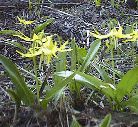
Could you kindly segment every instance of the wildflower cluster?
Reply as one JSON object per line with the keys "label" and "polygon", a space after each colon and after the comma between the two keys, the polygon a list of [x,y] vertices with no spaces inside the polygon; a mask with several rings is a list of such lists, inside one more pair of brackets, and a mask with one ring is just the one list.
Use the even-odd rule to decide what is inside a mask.
{"label": "wildflower cluster", "polygon": [[43,61],[47,63],[48,64],[50,63],[51,59],[54,55],[55,58],[56,56],[57,58],[56,53],[59,52],[71,51],[71,49],[66,49],[66,44],[69,42],[67,41],[62,45],[59,47],[58,48],[57,42],[53,40],[53,36],[52,35],[48,36],[45,35],[43,30],[42,32],[40,32],[37,34],[34,33],[33,37],[31,38],[28,37],[24,35],[15,35],[13,36],[17,36],[22,39],[26,41],[30,41],[33,42],[27,53],[25,53],[25,54],[19,51],[16,51],[23,57],[31,57],[40,56],[40,60],[41,62]]}
{"label": "wildflower cluster", "polygon": [[[25,35],[21,32],[20,33],[12,36],[16,36],[28,42],[32,42],[32,44],[30,48],[29,48],[27,53],[23,53],[19,51],[16,51],[23,57],[33,57],[40,56],[40,64],[43,61],[47,63],[48,64],[49,64],[53,56],[56,57],[57,52],[60,52],[71,51],[71,49],[66,49],[66,46],[68,42],[67,40],[63,45],[62,44],[59,48],[57,42],[53,40],[53,35],[46,36],[44,32],[44,30],[43,30],[37,34],[35,32],[32,37],[32,38],[29,37]],[[19,24],[29,25],[33,23],[35,21],[27,21],[23,19],[21,19],[18,17],[16,18],[19,20]]]}
{"label": "wildflower cluster", "polygon": [[97,32],[98,33],[92,33],[91,31],[91,35],[96,38],[101,39],[105,39],[111,37],[119,38],[126,39],[125,41],[137,41],[138,39],[138,31],[136,30],[132,30],[134,31],[128,34],[123,34],[122,30],[123,32],[123,29],[120,25],[119,29],[113,28],[108,34],[104,35],[102,35]]}

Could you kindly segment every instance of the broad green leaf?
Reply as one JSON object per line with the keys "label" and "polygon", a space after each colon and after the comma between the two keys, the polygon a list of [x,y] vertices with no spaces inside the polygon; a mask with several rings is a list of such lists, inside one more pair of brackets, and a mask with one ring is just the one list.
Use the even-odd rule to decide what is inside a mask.
{"label": "broad green leaf", "polygon": [[126,73],[121,80],[117,85],[116,91],[115,94],[116,92],[116,97],[119,102],[120,102],[122,98],[126,95],[129,95],[135,86],[138,82],[138,67],[136,67]]}
{"label": "broad green leaf", "polygon": [[82,64],[87,54],[87,51],[85,47],[84,48],[80,47],[79,48],[76,44],[77,52],[77,58],[78,62]]}
{"label": "broad green leaf", "polygon": [[0,62],[4,67],[7,72],[8,72],[9,76],[11,79],[16,88],[16,92],[19,97],[26,105],[30,105],[34,104],[34,94],[30,91],[25,82],[23,78],[20,74],[16,66],[12,61],[5,57],[1,55],[0,56]]}
{"label": "broad green leaf", "polygon": [[20,32],[19,32],[12,30],[1,30],[0,33],[2,35],[21,35]]}
{"label": "broad green leaf", "polygon": [[111,118],[111,114],[107,114],[109,115],[106,115],[104,119],[103,118],[101,125],[100,123],[100,127],[110,127]]}
{"label": "broad green leaf", "polygon": [[52,23],[53,23],[54,19],[50,18],[52,19],[49,19],[45,22],[39,25],[34,28],[34,33],[37,34],[43,30],[46,28],[44,27],[46,27]]}
{"label": "broad green leaf", "polygon": [[98,38],[98,40],[95,40],[90,46],[90,48],[86,56],[82,65],[79,69],[79,71],[83,71],[84,72],[87,67],[88,67],[91,62],[91,60],[93,60],[95,56],[98,51],[99,48],[101,44],[101,42]]}
{"label": "broad green leaf", "polygon": [[75,72],[73,73],[68,77],[64,79],[58,84],[56,84],[49,92],[48,90],[45,98],[45,100],[44,98],[41,102],[42,107],[45,108],[46,108],[48,103],[52,97],[54,97],[62,88],[63,90],[63,86],[64,87],[68,84],[69,84],[72,79],[75,75]]}
{"label": "broad green leaf", "polygon": [[[87,87],[98,90],[105,94],[108,98],[113,97],[114,97],[114,93],[115,87],[112,85],[108,83],[104,83],[103,81],[99,79],[94,76],[86,74],[82,72],[76,72],[76,74],[73,79],[79,82],[80,83],[85,84]],[[61,71],[63,72],[59,72],[55,73],[56,75],[62,77],[66,77],[66,78],[70,76],[70,75],[74,73],[70,71]]]}
{"label": "broad green leaf", "polygon": [[7,91],[10,96],[15,103],[16,103],[17,107],[20,107],[21,103],[21,99],[20,98],[16,92],[15,90],[9,89]]}
{"label": "broad green leaf", "polygon": [[81,127],[81,126],[76,119],[74,115],[73,118],[71,125],[69,126],[72,127]]}
{"label": "broad green leaf", "polygon": [[[56,62],[57,60],[56,65],[56,72],[63,71],[67,70],[66,69],[66,66],[67,62],[66,57],[67,53],[65,52],[59,52],[57,56]],[[55,85],[56,84],[58,84],[61,80],[61,78],[60,78],[55,75],[54,78]]]}
{"label": "broad green leaf", "polygon": [[135,95],[131,97],[128,101],[124,102],[126,106],[127,107],[128,107],[133,111],[137,113],[138,113],[138,95]]}
{"label": "broad green leaf", "polygon": [[66,59],[67,53],[65,52],[59,52],[57,56],[56,62],[57,60],[56,65],[56,72],[63,71],[67,70],[66,69],[66,63],[67,65]]}

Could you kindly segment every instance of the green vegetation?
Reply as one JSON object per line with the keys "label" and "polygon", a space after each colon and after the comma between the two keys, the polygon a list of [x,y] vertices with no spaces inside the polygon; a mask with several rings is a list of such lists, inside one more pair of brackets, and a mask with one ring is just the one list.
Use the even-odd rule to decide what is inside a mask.
{"label": "green vegetation", "polygon": [[[136,28],[131,26],[131,28],[128,32],[125,26],[124,30],[123,27],[114,25],[113,27],[109,28],[111,30],[106,34],[100,34],[97,30],[90,32],[90,36],[95,40],[90,44],[90,47],[84,47],[82,48],[77,45],[75,38],[68,40],[63,40],[56,34],[45,33],[45,28],[54,22],[54,19],[47,19],[47,21],[41,24],[30,30],[30,37],[24,33],[24,29],[28,29],[32,23],[36,21],[31,21],[23,19],[24,18],[17,17],[19,24],[23,27],[23,31],[7,30],[1,30],[0,33],[2,35],[11,36],[17,39],[19,39],[19,43],[9,42],[9,44],[14,46],[19,49],[15,52],[24,59],[28,59],[33,64],[30,72],[24,69],[28,74],[32,76],[32,79],[35,85],[29,84],[25,81],[27,81],[18,66],[11,60],[3,55],[0,55],[0,62],[8,73],[8,75],[15,87],[12,89],[8,89],[7,91],[10,96],[16,104],[16,111],[23,105],[30,108],[34,109],[36,113],[39,113],[39,110],[46,110],[50,106],[50,102],[54,102],[55,106],[59,103],[65,103],[66,99],[71,105],[75,104],[72,102],[65,96],[64,91],[69,90],[71,98],[81,100],[82,98],[82,89],[85,88],[91,89],[92,91],[96,91],[96,97],[92,95],[92,93],[90,97],[85,98],[84,103],[92,98],[95,102],[100,93],[100,98],[102,103],[109,106],[113,111],[123,112],[125,108],[129,108],[131,112],[138,113],[138,70],[137,61],[138,57],[135,51],[129,54],[133,58],[134,62],[133,67],[126,72],[122,72],[116,68],[116,63],[114,59],[115,55],[115,50],[120,57],[122,57],[122,54],[127,54],[121,49],[123,44],[128,44],[132,45],[133,50],[135,50],[134,46],[137,45],[138,37],[138,32]],[[48,72],[45,74],[52,77],[52,87],[49,87],[47,80],[48,79],[42,80],[40,72],[46,73],[44,68],[48,68]],[[108,114],[103,120],[100,124],[100,127],[109,127],[111,120],[111,114]],[[111,59],[109,61],[107,57],[103,58],[104,62],[100,61],[99,51],[100,53],[103,47],[106,47],[106,51],[104,53],[108,55]],[[73,114],[72,117],[71,127],[81,127],[81,126]],[[100,6],[102,1],[100,0],[95,0],[96,6]],[[20,40],[26,41],[27,46],[21,45]],[[110,1],[114,7],[114,0]],[[31,1],[29,1],[30,7],[31,9]],[[102,100],[103,95],[106,100]],[[41,0],[37,1],[41,4]]]}

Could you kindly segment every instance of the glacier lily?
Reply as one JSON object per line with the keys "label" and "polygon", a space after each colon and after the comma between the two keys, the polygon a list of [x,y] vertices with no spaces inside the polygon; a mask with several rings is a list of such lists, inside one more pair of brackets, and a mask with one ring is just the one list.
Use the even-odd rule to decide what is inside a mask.
{"label": "glacier lily", "polygon": [[26,41],[26,40],[30,41],[34,41],[33,42],[31,49],[30,47],[27,53],[25,53],[25,54],[19,51],[16,51],[23,57],[33,57],[40,56],[40,62],[44,61],[45,62],[48,64],[49,64],[53,56],[57,58],[56,53],[59,52],[71,51],[71,49],[66,49],[66,44],[67,46],[68,41],[67,41],[62,45],[59,47],[57,46],[57,42],[54,42],[53,40],[53,36],[46,36],[45,37],[44,32],[39,32],[41,33],[36,34],[38,35],[34,34],[32,38],[27,37],[25,36],[23,37],[19,35],[15,35],[13,36],[17,36]]}
{"label": "glacier lily", "polygon": [[122,32],[123,28],[120,26],[118,30],[115,28],[112,29],[108,34],[104,35],[100,34],[97,32],[96,34],[91,32],[90,34],[94,37],[100,39],[105,39],[110,37],[121,38],[129,38],[127,39],[132,38],[131,34],[123,34]]}
{"label": "glacier lily", "polygon": [[134,42],[136,42],[138,39],[138,30],[136,30],[131,33],[129,34],[133,37],[131,38],[126,40],[125,42],[129,41]]}
{"label": "glacier lily", "polygon": [[27,21],[24,19],[22,19],[17,16],[17,18],[19,22],[18,24],[29,25],[33,23],[35,21]]}

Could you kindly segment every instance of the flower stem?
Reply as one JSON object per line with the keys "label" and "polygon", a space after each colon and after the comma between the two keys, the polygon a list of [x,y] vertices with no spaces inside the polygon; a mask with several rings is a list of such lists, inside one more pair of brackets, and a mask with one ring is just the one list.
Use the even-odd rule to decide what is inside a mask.
{"label": "flower stem", "polygon": [[114,60],[114,56],[113,47],[111,50],[111,54],[112,62],[111,62],[113,70],[113,76],[114,86],[115,84],[115,65]]}
{"label": "flower stem", "polygon": [[37,96],[37,100],[38,104],[40,104],[39,99],[40,98],[39,91],[39,85],[38,81],[39,83],[37,76],[38,75],[37,72],[36,57],[33,57],[34,68],[35,78],[36,84]]}

